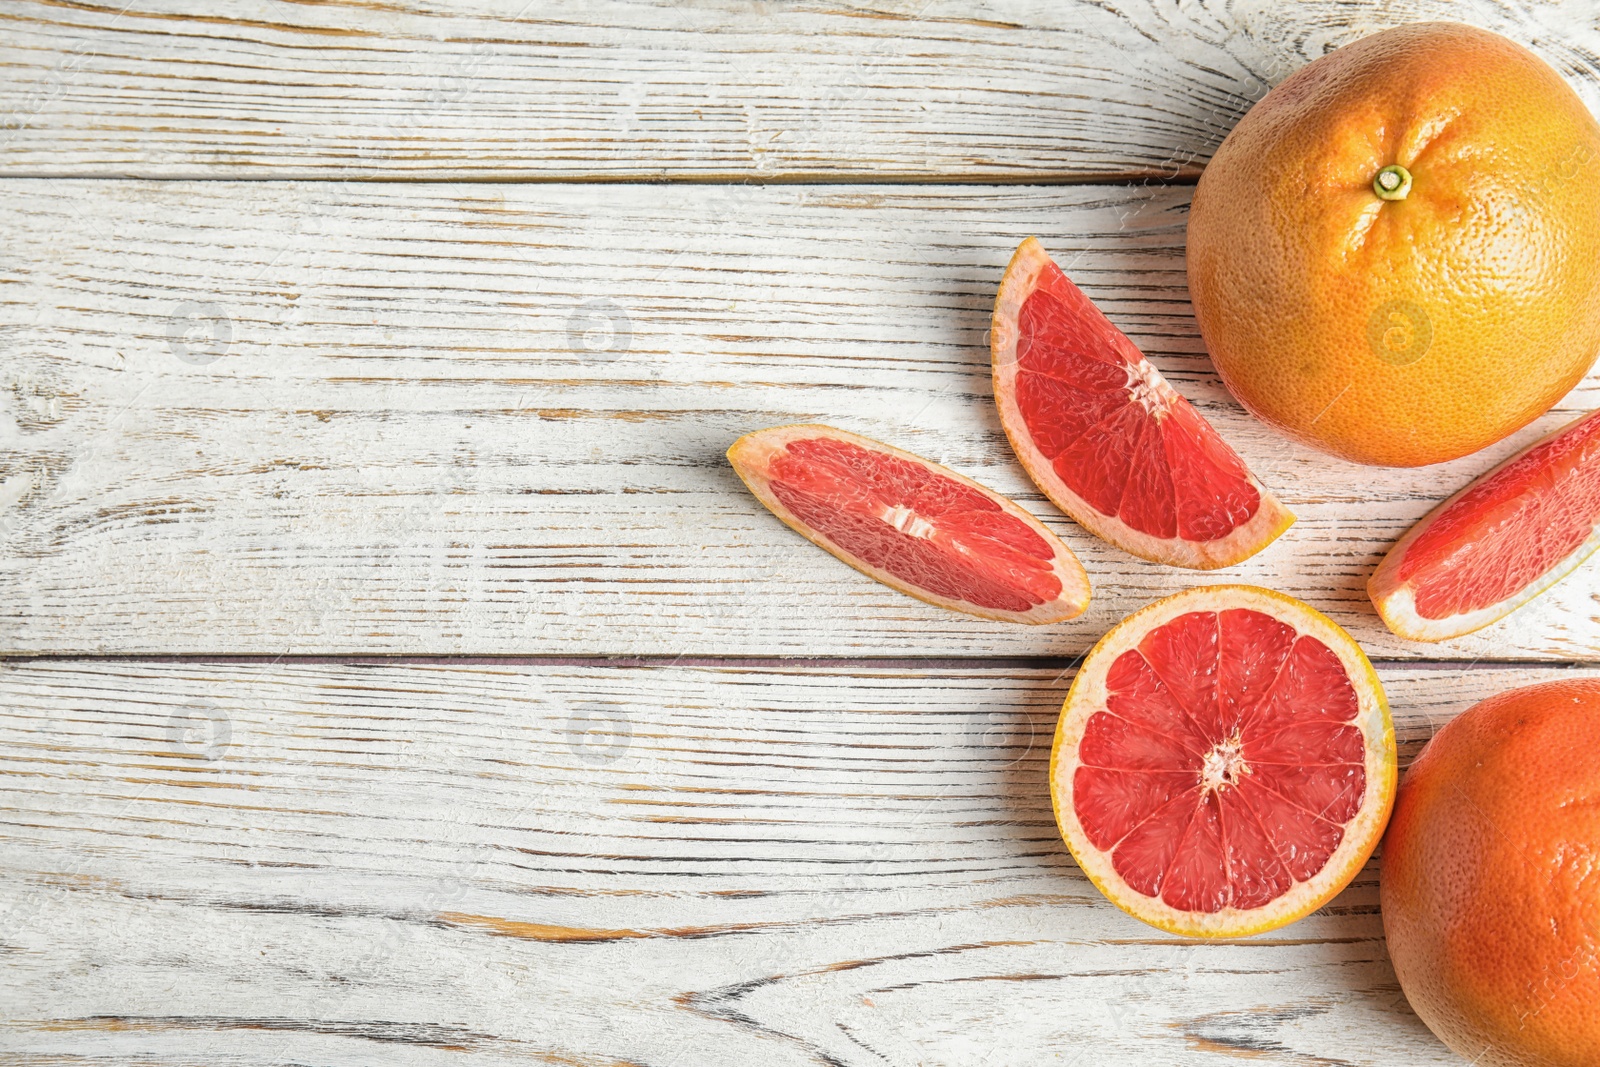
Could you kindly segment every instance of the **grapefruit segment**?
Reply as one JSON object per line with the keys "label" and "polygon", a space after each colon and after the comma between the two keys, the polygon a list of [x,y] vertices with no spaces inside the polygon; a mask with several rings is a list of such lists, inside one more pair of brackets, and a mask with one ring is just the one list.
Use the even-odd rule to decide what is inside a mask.
{"label": "grapefruit segment", "polygon": [[854,434],[821,425],[795,425],[768,429],[742,437],[727,451],[730,463],[759,501],[792,528],[861,572],[926,602],[991,619],[1038,624],[1074,618],[1086,608],[1090,595],[1087,575],[1070,549],[1030,514],[1011,501],[954,472],[915,455]]}
{"label": "grapefruit segment", "polygon": [[1343,888],[1369,857],[1387,822],[1396,782],[1396,748],[1385,696],[1370,663],[1348,634],[1314,609],[1292,598],[1246,585],[1192,589],[1143,608],[1110,631],[1086,657],[1063,706],[1051,758],[1052,795],[1058,827],[1082,870],[1113,903],[1146,923],[1187,936],[1232,937],[1272,930],[1319,908]]}
{"label": "grapefruit segment", "polygon": [[1383,621],[1395,634],[1415,641],[1438,641],[1472,632],[1500,619],[1555,584],[1600,547],[1600,415],[1598,411],[1568,424],[1501,464],[1433,509],[1397,542],[1369,580],[1368,591]]}
{"label": "grapefruit segment", "polygon": [[1253,555],[1291,525],[1295,517],[1265,490],[1217,433],[1150,365],[1136,346],[1102,314],[1048,257],[1038,241],[1030,237],[1019,247],[1005,273],[995,305],[991,337],[995,397],[1008,438],[1030,476],[1056,505],[1094,534],[1143,559],[1201,569],[1229,566]]}

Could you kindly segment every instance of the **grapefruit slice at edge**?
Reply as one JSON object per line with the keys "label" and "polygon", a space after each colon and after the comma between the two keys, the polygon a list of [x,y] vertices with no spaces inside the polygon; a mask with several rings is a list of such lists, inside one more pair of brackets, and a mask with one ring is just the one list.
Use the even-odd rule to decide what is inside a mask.
{"label": "grapefruit slice at edge", "polygon": [[1072,619],[1084,611],[1091,595],[1087,575],[1071,549],[1023,508],[972,480],[921,457],[858,435],[816,423],[773,427],[742,437],[728,449],[728,460],[753,494],[784,523],[854,568],[888,586],[935,605],[994,620],[1040,624]]}
{"label": "grapefruit slice at edge", "polygon": [[1393,803],[1397,776],[1395,739],[1386,699],[1373,667],[1351,637],[1327,617],[1295,599],[1254,586],[1192,588],[1141,609],[1108,632],[1086,657],[1063,705],[1050,760],[1051,793],[1058,826],[1080,868],[1111,902],[1146,923],[1180,935],[1211,938],[1245,936],[1281,927],[1324,905],[1355,876],[1380,840]]}
{"label": "grapefruit slice at edge", "polygon": [[1090,532],[1142,559],[1197,569],[1225,567],[1244,560],[1271,543],[1294,522],[1294,517],[1248,470],[1236,454],[1182,396],[1172,389],[1132,342],[1070,281],[1032,236],[1021,243],[1004,273],[993,311],[991,341],[994,393],[1005,432],[1027,472],[1050,500]]}
{"label": "grapefruit slice at edge", "polygon": [[1414,641],[1439,641],[1480,630],[1524,605],[1564,578],[1600,547],[1600,415],[1598,411],[1574,420],[1487,472],[1431,510],[1397,541],[1368,581],[1368,593],[1381,618],[1393,633]]}

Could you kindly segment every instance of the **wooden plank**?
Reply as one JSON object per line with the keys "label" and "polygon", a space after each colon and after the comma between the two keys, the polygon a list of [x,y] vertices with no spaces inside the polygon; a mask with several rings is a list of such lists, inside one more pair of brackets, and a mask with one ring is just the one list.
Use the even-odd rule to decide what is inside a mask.
{"label": "wooden plank", "polygon": [[[28,1062],[206,1064],[508,1063],[692,1065],[1086,1063],[1456,1064],[1409,1012],[1386,962],[1372,866],[1327,908],[1279,933],[1226,944],[1189,943],[1146,928],[1107,904],[1079,873],[1055,833],[1045,778],[1054,720],[1069,672],[913,666],[890,669],[125,663],[42,661],[9,664],[0,674],[0,991],[0,1053]],[[1442,722],[1489,693],[1572,671],[1395,667],[1383,668],[1407,762]]]}
{"label": "wooden plank", "polygon": [[[1474,458],[1424,470],[1365,470],[1292,445],[1244,414],[1215,380],[1187,306],[1181,245],[1189,189],[515,186],[227,182],[10,181],[0,216],[10,243],[0,293],[7,309],[0,431],[0,649],[49,653],[902,654],[1077,654],[1134,607],[1198,582],[1249,581],[1299,595],[1346,624],[1375,656],[1600,658],[1592,567],[1495,628],[1439,647],[1392,639],[1365,600],[1365,578],[1391,542],[1435,501],[1555,423],[1600,402],[1594,378],[1536,426]],[[1025,235],[1036,233],[1299,515],[1299,525],[1246,565],[1209,575],[1143,563],[1087,535],[1048,507],[1011,456],[990,401],[985,330],[1002,265]],[[1095,588],[1090,613],[1070,624],[1023,628],[942,612],[875,584],[797,538],[749,498],[721,455],[738,434],[792,421],[827,421],[918,451],[1021,499],[1082,554]]]}
{"label": "wooden plank", "polygon": [[[1244,581],[1280,588],[1332,613],[1378,657],[1600,659],[1592,567],[1499,626],[1439,647],[1394,640],[1372,615],[1363,582],[1387,546],[1433,502],[1574,411],[1600,404],[1594,378],[1539,424],[1475,458],[1412,472],[1353,467],[1287,443],[1244,414],[1215,380],[1187,307],[1181,251],[1188,190],[1119,187],[975,188],[512,186],[309,183],[72,182],[12,180],[1,204],[6,319],[0,429],[0,649],[23,652],[828,655],[1075,655],[1136,606],[1199,582]],[[1035,232],[1300,516],[1299,524],[1257,559],[1208,576],[1140,562],[1086,535],[1045,503],[1012,458],[990,402],[985,331],[995,285],[1015,243]],[[871,582],[795,537],[746,495],[721,454],[736,436],[770,424],[821,419],[921,452],[1022,500],[1064,535],[1090,570],[1095,601],[1083,619],[1042,629],[989,623],[929,607]]]}
{"label": "wooden plank", "polygon": [[1433,18],[1475,22],[1528,43],[1564,72],[1593,107],[1600,105],[1600,33],[1587,0],[1318,0],[1296,4],[1249,0],[1197,5],[1140,0],[990,0],[979,7],[953,0],[877,0],[872,5],[594,0],[436,0],[427,4],[240,0],[222,6],[195,0],[10,0],[0,11],[0,174],[167,177],[675,178],[1050,181],[1085,176],[1193,176],[1243,111],[1272,84],[1325,51],[1387,26]]}

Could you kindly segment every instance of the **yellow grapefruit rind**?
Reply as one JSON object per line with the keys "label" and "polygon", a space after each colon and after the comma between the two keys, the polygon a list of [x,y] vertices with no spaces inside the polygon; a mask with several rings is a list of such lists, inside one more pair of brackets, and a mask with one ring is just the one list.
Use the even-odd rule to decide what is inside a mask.
{"label": "yellow grapefruit rind", "polygon": [[1431,510],[1398,540],[1368,580],[1368,593],[1380,617],[1391,632],[1407,640],[1423,642],[1439,642],[1471,633],[1488,626],[1536,598],[1567,576],[1600,548],[1600,526],[1576,549],[1550,570],[1511,597],[1475,611],[1434,619],[1421,616],[1415,608],[1415,588],[1412,582],[1400,582],[1397,576],[1410,545],[1449,508],[1475,486],[1521,458],[1526,453],[1561,435],[1592,416],[1590,412],[1581,416],[1535,442],[1471,482]]}
{"label": "yellow grapefruit rind", "polygon": [[[1306,916],[1337,895],[1362,868],[1381,838],[1392,810],[1398,777],[1395,738],[1387,700],[1373,666],[1351,636],[1326,616],[1296,599],[1263,588],[1239,585],[1197,587],[1153,603],[1123,620],[1095,645],[1081,666],[1064,703],[1052,748],[1050,775],[1053,809],[1062,836],[1084,874],[1114,905],[1147,924],[1181,936],[1210,939],[1244,937],[1273,930]],[[1321,641],[1339,657],[1358,696],[1359,708],[1355,722],[1365,738],[1366,790],[1358,814],[1345,825],[1343,840],[1320,872],[1259,909],[1224,909],[1215,913],[1186,912],[1132,889],[1114,869],[1111,853],[1092,846],[1075,816],[1072,793],[1078,750],[1088,718],[1106,706],[1105,678],[1110,665],[1152,630],[1189,611],[1223,611],[1234,607],[1257,610]]]}
{"label": "yellow grapefruit rind", "polygon": [[[1433,20],[1380,30],[1302,66],[1254,105],[1213,153],[1193,194],[1186,228],[1186,274],[1194,317],[1221,380],[1248,411],[1288,436],[1354,463],[1414,467],[1458,459],[1499,441],[1541,415],[1585,377],[1600,350],[1600,279],[1591,267],[1600,255],[1600,126],[1558,70],[1507,37],[1458,23]],[[1406,200],[1380,200],[1371,182],[1386,163],[1407,167],[1415,181]],[[1395,362],[1375,329],[1386,321],[1407,347]],[[1426,323],[1430,341],[1411,349],[1412,327]]]}
{"label": "yellow grapefruit rind", "polygon": [[[1091,598],[1087,574],[1072,550],[1038,520],[1014,502],[956,472],[921,457],[865,437],[820,424],[793,424],[761,430],[741,437],[726,451],[730,464],[754,496],[786,525],[850,566],[888,586],[924,602],[992,620],[1039,625],[1069,620],[1083,613]],[[909,585],[890,573],[850,555],[816,533],[788,509],[773,493],[764,472],[772,460],[790,441],[820,436],[843,441],[920,465],[978,491],[1002,506],[1007,513],[1024,522],[1052,548],[1054,555],[1052,567],[1063,591],[1055,600],[1036,606],[1027,613],[1004,612],[952,598],[946,598]]]}
{"label": "yellow grapefruit rind", "polygon": [[[1155,537],[1130,527],[1116,517],[1103,514],[1069,488],[1034,444],[1016,400],[1018,318],[1023,303],[1036,287],[1040,274],[1052,261],[1036,238],[1030,237],[1021,243],[1005,271],[994,306],[991,327],[993,389],[1005,433],[1028,474],[1053,503],[1091,533],[1135,556],[1155,562],[1201,570],[1221,568],[1241,562],[1267,546],[1292,525],[1296,518],[1251,474],[1250,481],[1260,495],[1260,505],[1254,517],[1222,538],[1207,542]],[[1170,399],[1187,402],[1157,374],[1158,389]]]}

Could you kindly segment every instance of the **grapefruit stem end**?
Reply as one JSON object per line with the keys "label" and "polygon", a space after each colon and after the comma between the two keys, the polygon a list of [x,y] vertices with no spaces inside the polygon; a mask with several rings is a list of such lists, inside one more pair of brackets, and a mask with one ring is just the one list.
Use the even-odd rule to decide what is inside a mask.
{"label": "grapefruit stem end", "polygon": [[1405,200],[1410,191],[1413,183],[1412,174],[1404,167],[1398,164],[1392,164],[1379,169],[1373,180],[1373,190],[1380,199],[1392,201]]}

